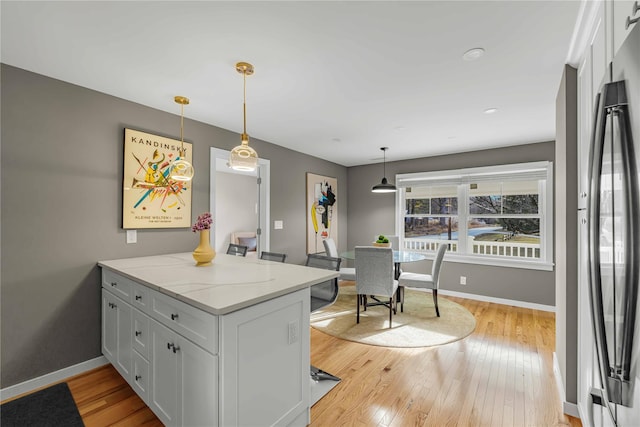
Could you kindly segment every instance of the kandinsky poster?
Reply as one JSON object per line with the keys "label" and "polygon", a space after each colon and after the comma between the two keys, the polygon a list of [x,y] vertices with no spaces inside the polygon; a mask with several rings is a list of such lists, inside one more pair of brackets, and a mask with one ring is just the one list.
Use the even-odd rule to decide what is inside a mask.
{"label": "kandinsky poster", "polygon": [[327,238],[333,238],[336,243],[338,242],[338,214],[337,179],[307,172],[306,176],[307,190],[307,253],[313,254],[317,253],[324,252],[323,240]]}
{"label": "kandinsky poster", "polygon": [[[179,228],[191,226],[191,181],[175,181],[171,179],[169,174],[172,163],[180,158],[181,141],[125,128],[124,155],[123,201],[123,229],[160,228]],[[192,162],[192,144],[184,142],[185,158],[188,162]]]}

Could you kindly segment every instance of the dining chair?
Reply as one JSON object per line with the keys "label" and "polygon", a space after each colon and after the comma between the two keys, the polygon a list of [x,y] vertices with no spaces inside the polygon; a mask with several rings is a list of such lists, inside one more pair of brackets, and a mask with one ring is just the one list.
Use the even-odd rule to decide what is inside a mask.
{"label": "dining chair", "polygon": [[286,259],[287,255],[286,254],[273,252],[262,251],[260,257],[260,259],[274,261],[284,263]]}
{"label": "dining chair", "polygon": [[[336,278],[328,281],[317,284],[310,287],[311,301],[311,305],[310,312],[312,313],[333,304],[337,299],[339,291],[338,279]],[[316,254],[308,254],[305,266],[340,271],[341,258],[327,256]],[[317,381],[324,380],[329,380],[340,381],[340,378],[326,372],[312,365],[311,364],[310,369],[311,378]]]}
{"label": "dining chair", "polygon": [[[356,289],[357,296],[356,300],[357,306],[357,323],[359,323],[360,317],[360,308],[362,305],[365,311],[370,306],[385,305],[389,310],[389,329],[392,325],[392,316],[397,310],[397,297],[398,281],[394,279],[394,272],[393,251],[391,248],[360,246],[356,246],[355,251]],[[389,300],[377,299],[383,296]],[[374,302],[368,302],[368,296]]]}
{"label": "dining chair", "polygon": [[431,274],[425,274],[406,272],[401,273],[398,280],[400,289],[401,299],[401,309],[403,308],[404,296],[404,287],[415,288],[422,288],[431,289],[436,313],[438,318],[440,316],[437,299],[437,293],[439,286],[440,273],[444,255],[448,247],[448,243],[441,243],[437,250],[436,256],[433,262]]}
{"label": "dining chair", "polygon": [[226,253],[231,255],[242,256],[246,256],[248,248],[247,246],[239,245],[231,243],[229,245]]}
{"label": "dining chair", "polygon": [[[336,258],[340,258],[335,242],[332,238],[323,239],[323,243],[325,250],[326,255],[332,257]],[[352,281],[356,280],[355,268],[349,267],[341,267],[339,271],[340,273],[340,280],[348,280]]]}

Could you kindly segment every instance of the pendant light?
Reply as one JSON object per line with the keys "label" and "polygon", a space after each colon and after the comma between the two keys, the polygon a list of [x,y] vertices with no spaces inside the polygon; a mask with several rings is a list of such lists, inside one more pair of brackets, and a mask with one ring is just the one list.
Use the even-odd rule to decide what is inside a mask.
{"label": "pendant light", "polygon": [[383,166],[384,170],[383,177],[381,183],[373,186],[371,191],[375,193],[384,193],[395,192],[397,191],[396,187],[392,184],[388,183],[386,176],[386,150],[388,150],[388,147],[382,147],[380,148],[383,152]]}
{"label": "pendant light", "polygon": [[186,160],[183,137],[184,105],[189,105],[189,99],[182,96],[175,96],[174,101],[181,105],[180,137],[181,141],[181,147],[179,151],[179,155],[172,164],[170,170],[170,178],[175,181],[190,181],[194,175],[194,167]]}
{"label": "pendant light", "polygon": [[242,171],[253,171],[256,169],[258,161],[258,156],[256,151],[248,145],[249,141],[249,137],[246,131],[246,76],[254,73],[253,65],[245,62],[240,62],[236,64],[236,70],[243,75],[244,86],[243,105],[243,115],[244,119],[243,124],[243,132],[241,136],[241,145],[235,147],[230,153],[229,162],[228,164],[231,169]]}

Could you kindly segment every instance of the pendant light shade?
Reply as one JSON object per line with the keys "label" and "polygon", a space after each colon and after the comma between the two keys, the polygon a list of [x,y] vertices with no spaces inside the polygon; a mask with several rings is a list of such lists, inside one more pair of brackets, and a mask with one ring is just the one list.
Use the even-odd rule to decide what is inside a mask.
{"label": "pendant light shade", "polygon": [[256,169],[258,162],[258,157],[257,153],[253,148],[249,146],[249,137],[246,131],[246,76],[254,74],[254,69],[251,64],[244,62],[240,62],[236,64],[236,70],[243,75],[244,88],[243,103],[243,132],[241,136],[241,144],[231,150],[228,164],[231,169],[242,171],[253,171]]}
{"label": "pendant light shade", "polygon": [[170,169],[170,178],[175,181],[190,181],[194,175],[194,167],[186,159],[186,153],[184,149],[183,132],[184,105],[189,105],[189,99],[182,96],[175,96],[174,101],[181,105],[181,115],[180,130],[181,146],[178,157],[173,162]]}
{"label": "pendant light shade", "polygon": [[386,150],[388,150],[388,147],[382,147],[380,148],[383,152],[383,177],[380,184],[377,184],[373,186],[371,191],[375,193],[382,193],[397,192],[395,185],[388,183],[386,176]]}

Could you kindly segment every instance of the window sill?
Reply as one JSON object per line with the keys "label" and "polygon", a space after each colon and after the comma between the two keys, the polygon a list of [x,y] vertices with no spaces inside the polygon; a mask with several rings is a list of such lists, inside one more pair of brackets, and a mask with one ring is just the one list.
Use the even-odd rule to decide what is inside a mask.
{"label": "window sill", "polygon": [[538,261],[529,261],[521,259],[516,260],[507,258],[495,257],[477,256],[450,254],[445,254],[445,260],[449,262],[481,265],[514,268],[548,271],[554,271],[554,265],[552,262]]}

